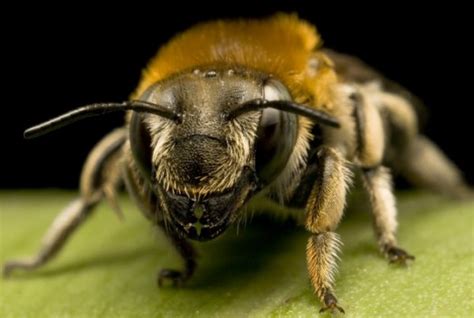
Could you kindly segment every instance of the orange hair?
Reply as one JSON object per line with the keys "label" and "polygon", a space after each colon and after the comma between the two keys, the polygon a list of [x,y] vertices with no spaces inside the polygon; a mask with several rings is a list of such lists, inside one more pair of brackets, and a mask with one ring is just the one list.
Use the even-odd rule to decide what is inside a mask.
{"label": "orange hair", "polygon": [[[156,82],[178,73],[202,66],[215,65],[237,65],[257,70],[269,74],[282,81],[289,89],[295,101],[318,107],[331,108],[331,96],[329,86],[336,81],[336,75],[328,58],[316,50],[321,46],[321,40],[314,26],[305,21],[301,20],[295,15],[280,13],[268,18],[259,20],[220,20],[199,24],[177,35],[161,48],[144,71],[138,87],[134,94],[135,97],[141,95],[148,87]],[[310,68],[310,63],[318,63],[317,73]]]}

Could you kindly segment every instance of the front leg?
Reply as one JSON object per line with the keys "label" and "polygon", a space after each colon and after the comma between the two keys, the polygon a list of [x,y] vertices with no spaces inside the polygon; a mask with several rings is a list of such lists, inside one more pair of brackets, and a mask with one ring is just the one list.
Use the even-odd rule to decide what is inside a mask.
{"label": "front leg", "polygon": [[310,195],[306,205],[306,219],[305,226],[308,231],[312,233],[308,241],[306,251],[307,263],[310,279],[316,294],[324,305],[320,312],[338,310],[344,313],[344,310],[339,306],[333,290],[334,286],[334,276],[337,269],[337,262],[340,243],[338,236],[334,231],[342,217],[347,189],[350,182],[351,172],[346,166],[346,163],[342,155],[334,149],[328,147],[324,147],[318,151],[318,174]]}
{"label": "front leg", "polygon": [[174,286],[180,286],[184,283],[191,278],[196,268],[196,254],[195,250],[189,241],[179,236],[173,232],[166,232],[165,232],[180,255],[184,261],[184,270],[182,271],[171,269],[163,269],[159,271],[158,278],[158,284],[160,287],[163,286],[165,280],[170,280]]}
{"label": "front leg", "polygon": [[157,277],[157,282],[160,287],[163,286],[165,281],[169,280],[173,285],[177,286],[181,285],[191,278],[196,268],[196,253],[193,247],[185,238],[181,237],[169,227],[164,220],[162,214],[162,209],[159,198],[158,198],[136,170],[129,167],[125,167],[123,172],[125,184],[128,191],[132,198],[145,216],[152,222],[158,225],[159,227],[171,242],[180,256],[184,261],[184,270],[166,269],[160,270]]}
{"label": "front leg", "polygon": [[[172,285],[179,286],[183,284],[192,277],[197,265],[196,260],[197,254],[190,242],[176,233],[166,222],[163,216],[163,212],[164,207],[160,204],[160,199],[151,188],[148,184],[133,166],[125,166],[123,172],[124,179],[126,188],[132,199],[147,219],[158,226],[171,242],[184,262],[184,270],[166,269],[162,269],[158,272],[157,279],[157,283],[160,287],[164,285],[165,281],[171,281]],[[130,154],[129,149],[127,153]]]}

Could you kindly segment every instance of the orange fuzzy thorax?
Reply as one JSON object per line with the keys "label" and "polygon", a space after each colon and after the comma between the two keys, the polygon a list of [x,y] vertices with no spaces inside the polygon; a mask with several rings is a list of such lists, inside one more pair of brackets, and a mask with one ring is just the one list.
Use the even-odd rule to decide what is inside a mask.
{"label": "orange fuzzy thorax", "polygon": [[[330,87],[336,80],[336,75],[327,58],[317,50],[321,45],[321,40],[314,26],[305,21],[301,20],[295,15],[278,14],[269,18],[258,20],[244,20],[216,21],[200,24],[191,28],[176,36],[159,50],[158,54],[153,58],[143,74],[142,78],[134,96],[139,96],[151,85],[174,74],[204,66],[238,65],[267,73],[282,81],[289,89],[294,99],[298,102],[319,107],[332,108]],[[316,61],[318,65],[316,72],[308,66]]]}

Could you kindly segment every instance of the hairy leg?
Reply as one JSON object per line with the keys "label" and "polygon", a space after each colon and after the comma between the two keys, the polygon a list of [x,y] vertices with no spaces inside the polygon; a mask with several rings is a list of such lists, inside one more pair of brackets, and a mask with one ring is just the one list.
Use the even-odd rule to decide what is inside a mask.
{"label": "hairy leg", "polygon": [[[381,164],[386,151],[392,151],[392,157],[399,157],[400,153],[391,149],[403,147],[417,136],[417,118],[410,103],[402,97],[383,91],[377,83],[359,86],[357,91],[352,96],[354,103],[354,117],[356,125],[357,149],[357,164],[361,167],[364,187],[369,196],[374,220],[374,227],[379,245],[382,251],[391,261],[404,263],[407,259],[413,259],[413,257],[397,246],[396,238],[397,220],[397,210],[392,188],[392,181],[390,171]],[[387,126],[391,128],[392,135],[389,139],[389,148],[385,148],[386,144],[385,135]],[[383,120],[387,121],[385,126]]]}
{"label": "hairy leg", "polygon": [[379,109],[384,115],[390,135],[390,140],[386,158],[407,180],[417,186],[429,189],[429,190],[456,198],[474,198],[474,190],[468,186],[464,180],[460,171],[435,144],[425,137],[419,134],[417,116],[411,103],[406,99],[400,96],[385,92],[380,92],[377,96],[380,103]]}
{"label": "hairy leg", "polygon": [[[43,239],[42,244],[37,254],[29,259],[7,261],[3,266],[3,275],[7,276],[16,270],[34,270],[44,265],[56,255],[62,248],[65,244],[67,240],[74,232],[92,213],[94,208],[101,199],[105,196],[104,189],[115,189],[119,180],[119,169],[115,169],[119,162],[120,158],[119,154],[120,148],[124,141],[125,135],[124,130],[116,130],[108,135],[92,150],[84,167],[81,179],[81,192],[80,197],[72,201],[55,219]],[[113,196],[108,199],[113,200]]]}
{"label": "hairy leg", "polygon": [[396,203],[392,188],[392,183],[390,171],[385,167],[379,166],[375,168],[364,170],[362,175],[364,187],[369,196],[374,220],[374,227],[379,246],[382,252],[392,262],[397,262],[404,263],[409,259],[415,259],[402,249],[397,246],[396,234],[397,226],[397,214]]}
{"label": "hairy leg", "polygon": [[345,203],[346,194],[351,175],[341,154],[332,148],[324,147],[318,152],[318,160],[319,172],[315,182],[306,206],[306,229],[312,233],[308,241],[306,251],[308,270],[311,282],[314,288],[316,294],[324,305],[321,311],[338,309],[339,311],[344,312],[338,304],[333,290],[334,286],[334,276],[337,268],[337,255],[340,243],[338,236],[334,231],[338,224],[342,216]]}

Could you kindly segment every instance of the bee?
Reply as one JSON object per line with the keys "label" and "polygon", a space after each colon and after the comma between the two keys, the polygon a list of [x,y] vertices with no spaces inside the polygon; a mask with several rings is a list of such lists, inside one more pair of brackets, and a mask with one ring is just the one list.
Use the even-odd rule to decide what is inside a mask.
{"label": "bee", "polygon": [[146,218],[163,230],[185,262],[183,270],[161,269],[157,283],[171,282],[180,286],[191,278],[196,269],[196,253],[190,241],[213,240],[242,218],[248,205],[255,198],[264,198],[301,212],[293,217],[301,219],[308,234],[306,261],[310,280],[324,310],[345,312],[336,299],[334,288],[340,241],[336,229],[341,219],[354,174],[361,180],[370,202],[376,237],[381,252],[389,261],[404,264],[415,258],[397,244],[397,211],[392,186],[392,170],[399,172],[414,184],[437,192],[459,197],[473,195],[460,172],[435,144],[419,133],[416,106],[420,102],[401,86],[388,80],[357,58],[323,48],[316,27],[294,15],[281,13],[265,19],[217,21],[197,25],[180,34],[163,46],[149,64],[130,100],[122,103],[101,103],[84,106],[26,130],[25,138],[37,137],[82,119],[118,111],[126,111],[125,125],[111,132],[98,143],[88,156],[80,179],[80,195],[60,213],[51,226],[38,253],[30,259],[6,262],[2,271],[7,275],[16,270],[33,270],[42,266],[58,253],[72,234],[92,214],[99,201],[108,200],[117,213],[121,213],[116,197],[122,184]]}

